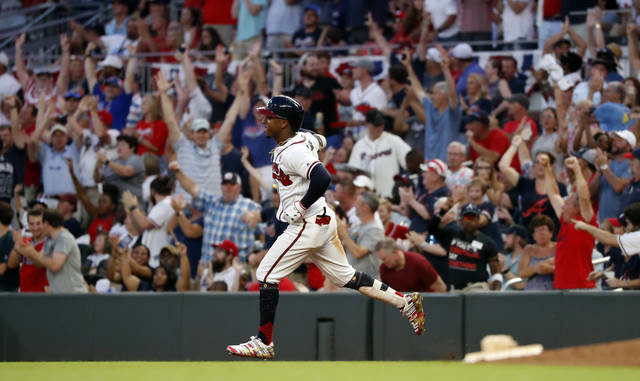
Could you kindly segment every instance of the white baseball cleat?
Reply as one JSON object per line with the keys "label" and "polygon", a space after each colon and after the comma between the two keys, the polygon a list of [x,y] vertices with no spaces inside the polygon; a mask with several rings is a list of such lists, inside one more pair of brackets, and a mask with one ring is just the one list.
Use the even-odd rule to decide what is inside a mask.
{"label": "white baseball cleat", "polygon": [[272,359],[275,357],[274,344],[272,341],[269,345],[264,344],[260,339],[254,336],[251,336],[248,342],[235,345],[231,345],[227,346],[226,350],[228,354],[237,356],[242,357],[248,357],[264,359]]}
{"label": "white baseball cleat", "polygon": [[421,335],[424,331],[425,321],[425,316],[423,311],[422,302],[422,297],[419,293],[415,292],[414,293],[405,295],[405,306],[401,310],[402,315],[407,317],[412,326],[413,330],[417,335]]}

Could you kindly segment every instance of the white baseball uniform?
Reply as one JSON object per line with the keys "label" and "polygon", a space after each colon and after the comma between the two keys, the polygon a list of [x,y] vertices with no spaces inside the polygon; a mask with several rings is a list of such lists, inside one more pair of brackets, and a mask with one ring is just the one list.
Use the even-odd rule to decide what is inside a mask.
{"label": "white baseball uniform", "polygon": [[[337,234],[337,226],[335,214],[327,205],[324,197],[321,197],[305,211],[304,218],[288,227],[278,238],[262,260],[256,273],[259,282],[277,283],[294,270],[309,256],[331,282],[341,287],[349,282],[356,272],[349,264]],[[312,133],[299,132],[282,145],[276,147],[273,152],[273,177],[277,182],[281,202],[276,216],[280,221],[284,210],[296,202],[301,200],[308,190],[310,182],[309,176],[313,168],[320,163],[317,152],[320,145]]]}
{"label": "white baseball uniform", "polygon": [[391,197],[392,190],[394,185],[393,177],[400,172],[400,168],[406,168],[405,158],[406,154],[411,150],[410,146],[399,137],[384,131],[377,139],[372,141],[368,135],[361,139],[355,144],[349,159],[349,165],[357,167],[369,172],[375,188],[375,192],[384,197]]}

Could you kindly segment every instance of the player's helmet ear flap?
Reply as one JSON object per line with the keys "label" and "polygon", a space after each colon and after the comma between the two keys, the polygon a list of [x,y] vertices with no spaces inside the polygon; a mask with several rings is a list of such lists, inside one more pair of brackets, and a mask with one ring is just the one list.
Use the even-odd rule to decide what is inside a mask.
{"label": "player's helmet ear flap", "polygon": [[293,131],[296,132],[301,128],[304,114],[304,108],[293,98],[283,95],[279,95],[271,98],[265,107],[257,108],[260,113],[269,117],[285,119],[288,121]]}

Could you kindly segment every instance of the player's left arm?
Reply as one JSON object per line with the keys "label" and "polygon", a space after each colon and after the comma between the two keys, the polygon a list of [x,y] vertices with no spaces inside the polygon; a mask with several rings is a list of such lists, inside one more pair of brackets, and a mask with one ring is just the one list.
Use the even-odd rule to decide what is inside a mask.
{"label": "player's left arm", "polygon": [[327,190],[330,184],[331,178],[329,173],[321,162],[316,162],[310,170],[309,179],[310,180],[309,187],[306,193],[300,201],[301,205],[306,209],[315,203]]}

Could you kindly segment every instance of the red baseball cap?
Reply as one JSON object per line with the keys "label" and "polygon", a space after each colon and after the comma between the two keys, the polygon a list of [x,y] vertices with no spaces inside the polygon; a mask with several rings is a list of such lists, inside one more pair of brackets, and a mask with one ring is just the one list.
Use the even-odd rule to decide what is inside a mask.
{"label": "red baseball cap", "polygon": [[227,239],[223,241],[219,244],[213,244],[211,245],[215,248],[219,248],[224,250],[228,253],[232,254],[234,257],[238,255],[239,251],[237,246],[236,245],[233,241]]}
{"label": "red baseball cap", "polygon": [[113,118],[112,114],[108,111],[104,110],[100,110],[99,112],[98,110],[98,115],[101,121],[105,124],[107,128],[111,127],[113,122]]}

